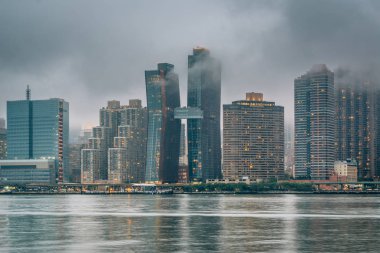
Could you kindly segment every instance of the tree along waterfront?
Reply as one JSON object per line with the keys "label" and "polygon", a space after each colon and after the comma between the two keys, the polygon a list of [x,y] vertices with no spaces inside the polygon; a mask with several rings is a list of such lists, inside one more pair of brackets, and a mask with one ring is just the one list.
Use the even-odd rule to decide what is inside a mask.
{"label": "tree along waterfront", "polygon": [[175,186],[174,189],[175,192],[193,193],[223,193],[227,192],[236,193],[248,193],[271,192],[286,192],[290,191],[299,192],[313,192],[314,188],[312,183],[300,183],[280,182],[282,183],[273,182],[267,183],[264,182],[260,183],[254,183],[250,184],[242,183],[212,183],[204,184],[206,183],[198,184],[191,184],[180,186]]}

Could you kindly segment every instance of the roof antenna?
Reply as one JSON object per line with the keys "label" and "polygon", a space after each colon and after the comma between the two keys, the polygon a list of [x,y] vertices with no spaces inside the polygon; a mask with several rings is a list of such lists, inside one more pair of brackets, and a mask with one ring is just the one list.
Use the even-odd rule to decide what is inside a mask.
{"label": "roof antenna", "polygon": [[29,85],[27,85],[26,94],[26,99],[29,100],[30,100],[31,96],[31,88],[30,90]]}

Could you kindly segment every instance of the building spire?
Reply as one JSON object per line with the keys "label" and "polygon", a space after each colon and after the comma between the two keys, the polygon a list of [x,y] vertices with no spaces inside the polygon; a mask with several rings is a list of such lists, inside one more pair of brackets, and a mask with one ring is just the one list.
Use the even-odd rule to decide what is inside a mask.
{"label": "building spire", "polygon": [[26,94],[26,100],[30,100],[31,96],[31,88],[30,90],[29,85],[27,85]]}

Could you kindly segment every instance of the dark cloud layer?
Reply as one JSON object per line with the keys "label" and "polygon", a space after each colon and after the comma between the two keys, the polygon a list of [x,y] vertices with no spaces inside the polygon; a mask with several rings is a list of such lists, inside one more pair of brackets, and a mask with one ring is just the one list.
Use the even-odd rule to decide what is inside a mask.
{"label": "dark cloud layer", "polygon": [[240,98],[248,91],[263,92],[266,98],[285,106],[287,120],[292,121],[293,105],[293,79],[305,72],[315,63],[326,63],[331,70],[341,67],[352,69],[359,73],[369,73],[377,81],[380,67],[380,1],[328,0],[239,1],[207,1],[203,0],[189,1],[162,0],[158,1],[89,1],[56,1],[52,0],[28,1],[0,0],[0,117],[5,115],[6,100],[23,98],[26,84],[31,84],[33,98],[63,97],[71,103],[71,127],[77,129],[87,124],[97,124],[98,109],[110,99],[118,99],[125,103],[131,98],[142,98],[145,102],[144,70],[156,68],[158,62],[173,62],[180,77],[182,104],[186,103],[187,57],[193,47],[199,45],[208,47],[213,55],[221,60],[223,68],[222,81],[222,102],[227,103]]}

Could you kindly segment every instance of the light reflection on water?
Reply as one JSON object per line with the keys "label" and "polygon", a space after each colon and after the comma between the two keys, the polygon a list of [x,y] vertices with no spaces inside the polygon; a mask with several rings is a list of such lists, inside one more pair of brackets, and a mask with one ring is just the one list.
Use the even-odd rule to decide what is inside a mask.
{"label": "light reflection on water", "polygon": [[184,195],[162,196],[156,195],[18,195],[0,196],[0,252],[103,252],[107,251],[136,252],[365,252],[378,252],[378,243],[380,236],[380,197],[373,195],[343,195]]}

